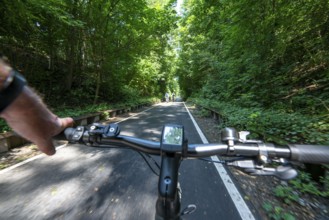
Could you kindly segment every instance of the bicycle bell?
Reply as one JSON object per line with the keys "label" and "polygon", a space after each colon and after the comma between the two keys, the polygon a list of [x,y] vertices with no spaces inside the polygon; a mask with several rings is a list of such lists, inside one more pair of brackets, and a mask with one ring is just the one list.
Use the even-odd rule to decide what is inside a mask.
{"label": "bicycle bell", "polygon": [[235,141],[239,141],[239,137],[237,131],[233,128],[225,127],[227,128],[222,129],[221,134],[221,138],[222,142],[227,142],[227,143],[229,147],[229,152],[233,152],[234,150],[234,143]]}

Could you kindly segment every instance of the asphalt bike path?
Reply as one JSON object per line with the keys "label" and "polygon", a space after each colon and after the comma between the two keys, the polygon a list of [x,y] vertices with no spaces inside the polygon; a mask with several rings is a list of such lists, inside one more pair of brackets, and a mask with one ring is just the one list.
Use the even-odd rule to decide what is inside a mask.
{"label": "asphalt bike path", "polygon": [[[26,219],[82,219],[143,220],[154,219],[157,194],[158,177],[152,173],[149,167],[138,153],[132,150],[119,148],[104,149],[75,144],[70,144],[57,151],[53,157],[41,156],[21,166],[0,173],[0,219],[11,219],[15,220]],[[196,220],[205,219],[210,220],[225,219],[242,219],[213,163],[196,160],[184,160],[181,165],[179,179],[182,190],[182,209],[190,204],[194,204],[198,207],[194,213],[184,216],[183,219]],[[119,123],[123,135],[130,135],[155,141],[159,141],[163,124],[168,123],[183,124],[189,143],[203,143],[183,103],[163,103]],[[151,157],[160,163],[160,158],[156,156]],[[157,167],[151,164],[154,169]]]}

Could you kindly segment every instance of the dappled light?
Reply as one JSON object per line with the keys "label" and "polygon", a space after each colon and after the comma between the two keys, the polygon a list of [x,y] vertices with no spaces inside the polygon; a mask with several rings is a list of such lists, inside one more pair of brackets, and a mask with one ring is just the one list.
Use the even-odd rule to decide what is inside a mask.
{"label": "dappled light", "polygon": [[[1,0],[0,9],[0,62],[6,62],[25,77],[29,85],[57,117],[73,117],[76,125],[96,123],[118,123],[121,130],[120,134],[159,142],[164,124],[178,124],[184,126],[184,132],[189,144],[203,143],[206,138],[199,134],[187,106],[201,118],[216,119],[213,127],[206,127],[209,135],[216,135],[215,141],[229,145],[224,150],[230,157],[238,148],[234,143],[253,144],[259,148],[252,148],[258,157],[250,156],[250,174],[274,174],[270,169],[263,172],[268,163],[283,164],[285,168],[290,167],[290,160],[301,160],[292,166],[307,170],[314,168],[307,163],[315,161],[305,157],[294,158],[293,154],[314,153],[314,160],[325,160],[319,150],[300,147],[307,144],[322,145],[321,150],[329,144],[329,1],[258,1],[236,0],[232,1],[182,0],[72,0],[68,1],[48,0],[19,1]],[[95,142],[117,135],[109,129],[106,134],[101,125],[98,137],[82,136],[87,138],[77,144],[70,143],[60,148],[54,156],[39,156],[0,172],[0,219],[70,219],[141,220],[154,218],[157,195],[158,177],[150,171],[150,167],[158,170],[159,156],[144,157],[136,152],[127,148],[96,146]],[[198,209],[193,217],[185,219],[240,219],[239,208],[234,207],[234,200],[225,188],[227,183],[234,185],[231,179],[223,181],[217,178],[218,173],[228,176],[224,168],[219,172],[212,163],[190,160],[182,162],[178,177],[184,192],[182,206],[196,204]],[[317,165],[314,186],[309,174],[301,175],[304,179],[277,183],[285,186],[275,192],[282,197],[283,204],[288,208],[300,205],[319,212],[321,216],[329,213],[327,204],[323,207],[317,201],[307,204],[295,196],[312,194],[327,199],[329,195],[328,166]],[[270,201],[247,212],[247,220],[253,220],[258,208],[268,212],[266,218],[277,219],[294,219],[295,214],[299,217],[306,213],[284,213],[280,204]],[[166,143],[161,143],[159,151],[164,155],[187,156],[181,144],[172,144],[166,153]],[[227,127],[251,131],[248,140],[236,135],[224,137],[219,131]],[[252,176],[248,179],[250,183],[240,187],[246,190],[259,187],[257,177]],[[271,147],[261,146],[263,142],[270,142],[283,148],[272,154],[267,153]],[[4,120],[0,118],[0,132],[7,132],[11,129]],[[12,86],[15,78],[0,76],[6,86]],[[1,141],[4,151],[9,149],[9,143],[16,142],[8,138]],[[201,153],[211,149],[210,145],[194,148]],[[246,174],[236,169],[233,176],[243,179]],[[282,153],[287,158],[269,158],[277,153]],[[0,87],[0,93],[6,95],[7,87]],[[37,155],[35,146],[30,149],[31,155]],[[16,157],[17,161],[27,157]],[[27,116],[22,108],[22,116]],[[181,136],[172,136],[179,140]]]}
{"label": "dappled light", "polygon": [[19,1],[4,0],[0,6],[2,12],[1,23],[5,28],[0,31],[1,52],[7,56],[17,70],[22,72],[32,86],[43,95],[48,104],[56,108],[61,107],[75,107],[101,103],[130,102],[136,102],[142,98],[160,98],[160,94],[164,94],[169,88],[171,92],[178,92],[178,86],[174,78],[174,69],[171,65],[175,58],[172,46],[168,43],[173,36],[172,32],[178,19],[172,1],[135,0],[131,1],[107,1],[93,0],[83,1],[79,0],[69,1],[44,1],[40,0],[23,2]]}
{"label": "dappled light", "polygon": [[[11,172],[2,173],[0,181],[0,198],[1,202],[0,212],[2,217],[20,219],[32,218],[53,219],[59,218],[70,219],[107,219],[111,217],[121,219],[153,219],[157,194],[158,179],[137,153],[131,150],[114,148],[105,149],[77,144],[70,144],[58,150],[57,154],[52,157],[44,156],[14,169],[14,177]],[[180,107],[176,104],[171,106],[159,106],[140,113],[133,118],[119,123],[123,134],[159,141],[163,123],[180,123],[186,125],[186,134],[191,142],[200,142],[198,135],[193,135],[195,131],[190,119],[186,116],[186,109]],[[207,182],[207,187],[204,187],[202,181],[210,176],[215,176],[214,170],[209,168],[210,164],[205,164],[199,161],[184,162],[180,171],[180,177],[184,191],[183,207],[193,202],[202,209],[207,210],[207,214],[200,212],[198,216],[203,215],[210,216],[219,214],[219,210],[209,211],[212,207],[205,201],[209,201],[209,197],[196,197],[196,193],[201,194],[214,194],[210,188],[220,188],[218,181]],[[199,168],[206,169],[201,175],[195,173]],[[160,157],[153,157],[156,162],[160,163]],[[213,199],[220,197],[217,191]],[[177,118],[165,116],[169,113]]]}
{"label": "dappled light", "polygon": [[[140,209],[145,205],[151,209],[156,196],[156,187],[157,179],[152,175],[146,178],[140,179],[132,173],[141,173],[145,168],[133,166],[135,162],[131,159],[140,157],[132,151],[113,149],[102,149],[92,148],[80,145],[73,145],[60,149],[55,157],[44,157],[34,162],[27,164],[20,168],[16,168],[13,179],[5,177],[12,174],[8,172],[2,175],[0,182],[1,190],[0,197],[2,205],[0,210],[7,209],[6,215],[2,214],[2,217],[15,216],[15,219],[24,219],[26,214],[31,217],[50,219],[55,216],[59,217],[61,215],[68,217],[72,215],[91,217],[95,214],[100,217],[103,214],[102,207],[106,208],[109,204],[113,204],[116,211],[120,210],[120,204],[124,203],[123,208],[131,210],[136,206],[136,200],[145,201]],[[147,192],[138,190],[140,186],[128,186],[124,176],[139,179],[140,182],[146,181],[152,186]],[[131,168],[129,171],[123,172],[119,168],[121,164],[130,164]],[[20,207],[20,213],[15,213],[15,209],[8,207]],[[24,167],[24,173],[18,172]],[[119,189],[113,194],[113,189]],[[39,208],[41,202],[42,200],[42,209]],[[116,161],[114,158],[122,158]],[[140,195],[135,193],[141,191]],[[150,201],[149,197],[154,197]],[[106,158],[113,158],[109,160]]]}
{"label": "dappled light", "polygon": [[[137,215],[144,216],[154,213],[154,204],[156,197],[157,177],[149,173],[149,169],[137,153],[131,150],[114,148],[106,149],[94,148],[76,144],[62,147],[55,156],[49,157],[44,156],[36,160],[14,169],[15,174],[10,179],[11,173],[6,171],[0,180],[0,197],[3,209],[9,210],[7,216],[13,216],[17,219],[22,219],[27,214],[38,218],[42,216],[49,219],[62,217],[77,216],[85,217],[92,216],[103,216],[105,212],[122,217],[120,210],[134,210],[130,212],[125,211],[125,216],[133,216]],[[177,118],[162,116],[168,112],[167,106],[159,106],[143,112],[130,118],[128,123],[124,121],[119,123],[123,135],[129,135],[159,141],[163,123],[176,123]],[[172,110],[176,111],[176,116],[181,117],[180,109],[172,105]],[[21,214],[15,213],[15,207],[19,207]],[[38,209],[39,201],[42,201],[42,210]],[[137,184],[131,185],[129,179],[133,179]],[[122,170],[121,166],[128,166],[129,170]],[[136,203],[140,204],[140,208],[137,208]]]}

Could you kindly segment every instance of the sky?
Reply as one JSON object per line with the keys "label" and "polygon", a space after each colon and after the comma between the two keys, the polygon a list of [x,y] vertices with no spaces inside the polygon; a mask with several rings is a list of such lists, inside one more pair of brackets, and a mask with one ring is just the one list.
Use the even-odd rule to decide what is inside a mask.
{"label": "sky", "polygon": [[182,7],[181,9],[184,0],[177,0],[176,9],[176,11],[178,15],[182,15]]}

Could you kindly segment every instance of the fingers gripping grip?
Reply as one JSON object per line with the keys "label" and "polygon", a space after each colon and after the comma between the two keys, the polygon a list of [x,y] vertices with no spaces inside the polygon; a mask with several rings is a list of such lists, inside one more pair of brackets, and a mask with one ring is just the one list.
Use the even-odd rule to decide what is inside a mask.
{"label": "fingers gripping grip", "polygon": [[66,140],[71,141],[73,135],[76,129],[74,128],[68,127],[70,128],[66,128],[66,129],[52,138],[55,140]]}
{"label": "fingers gripping grip", "polygon": [[291,158],[293,161],[297,161],[307,163],[312,163],[316,164],[323,163],[329,163],[329,146],[319,145],[302,145],[290,144],[288,145],[291,151]]}

